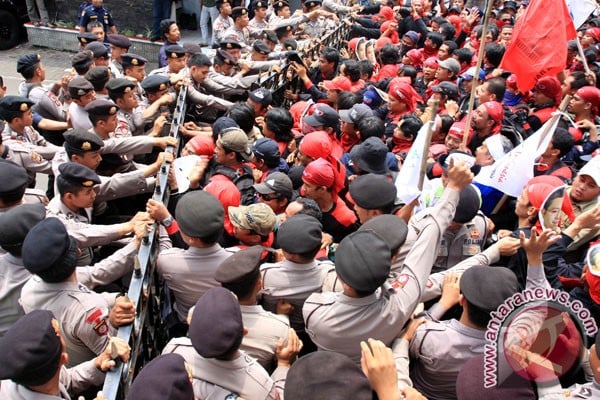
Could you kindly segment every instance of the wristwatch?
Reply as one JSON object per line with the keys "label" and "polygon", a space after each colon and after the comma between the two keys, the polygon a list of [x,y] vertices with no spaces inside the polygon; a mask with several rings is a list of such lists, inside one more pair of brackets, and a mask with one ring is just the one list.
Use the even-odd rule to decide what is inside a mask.
{"label": "wristwatch", "polygon": [[160,222],[162,226],[169,228],[167,227],[171,226],[174,221],[174,219],[170,214],[168,217],[164,219]]}

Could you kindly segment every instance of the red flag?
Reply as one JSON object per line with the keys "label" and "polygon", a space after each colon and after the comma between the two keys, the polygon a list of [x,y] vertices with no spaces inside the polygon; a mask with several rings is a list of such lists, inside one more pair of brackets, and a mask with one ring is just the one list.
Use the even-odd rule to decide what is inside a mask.
{"label": "red flag", "polygon": [[567,41],[576,38],[576,32],[566,4],[565,0],[533,0],[516,24],[511,40],[499,68],[513,72],[517,77],[517,85],[520,91],[525,92],[533,88],[537,79],[550,75],[554,75],[566,68],[567,48]]}

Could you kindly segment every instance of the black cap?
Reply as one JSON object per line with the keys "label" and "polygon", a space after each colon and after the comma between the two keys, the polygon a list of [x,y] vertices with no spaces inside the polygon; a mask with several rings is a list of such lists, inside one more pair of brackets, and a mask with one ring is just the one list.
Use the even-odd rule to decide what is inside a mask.
{"label": "black cap", "polygon": [[68,85],[69,94],[70,94],[72,98],[77,99],[85,95],[94,90],[93,85],[88,80],[81,76],[74,76],[70,81]]}
{"label": "black cap", "polygon": [[274,172],[270,174],[266,178],[263,182],[253,185],[257,193],[266,195],[271,194],[278,194],[290,200],[293,196],[293,185],[291,179],[285,174],[281,172]]}
{"label": "black cap", "polygon": [[317,104],[313,112],[310,116],[305,117],[303,121],[307,124],[311,126],[320,126],[336,128],[339,124],[339,116],[337,112],[331,107],[327,105],[323,104]]}
{"label": "black cap", "polygon": [[209,193],[204,191],[194,191],[185,194],[178,202],[176,208],[176,215],[179,226],[182,232],[191,237],[204,237],[211,236],[223,229],[224,225],[224,210],[222,205],[216,197]]}
{"label": "black cap", "polygon": [[277,11],[287,6],[288,7],[289,7],[289,3],[286,1],[277,1],[273,3],[273,8],[276,12]]}
{"label": "black cap", "polygon": [[8,199],[16,198],[17,201],[21,198],[28,183],[28,177],[27,170],[21,166],[7,160],[0,158],[0,197]]}
{"label": "black cap", "polygon": [[[64,224],[57,218],[53,217],[49,217],[41,221],[30,230],[23,243],[22,250],[23,263],[25,268],[33,274],[39,274],[59,266],[68,268],[62,271],[62,275],[65,279],[75,270],[77,259],[77,249],[78,245],[76,240],[69,236]],[[74,257],[69,257],[68,254],[74,254]],[[66,261],[68,265],[63,266],[62,264]]]}
{"label": "black cap", "polygon": [[36,204],[24,204],[20,205],[0,214],[0,226],[3,226],[0,230],[0,246],[6,249],[9,247],[21,246],[28,232],[38,223],[46,217],[46,210],[43,204],[40,203]]}
{"label": "black cap", "polygon": [[79,42],[82,46],[84,46],[92,42],[94,42],[98,41],[98,37],[97,35],[90,32],[85,32],[77,34],[77,38]]}
{"label": "black cap", "polygon": [[253,91],[249,92],[249,98],[253,101],[260,104],[264,107],[266,107],[272,104],[273,99],[271,90],[266,88],[261,87]]}
{"label": "black cap", "polygon": [[218,136],[224,131],[227,129],[232,128],[239,128],[239,125],[232,119],[228,117],[219,117],[214,123],[212,127],[213,134],[213,138]]}
{"label": "black cap", "polygon": [[296,214],[281,224],[277,232],[277,242],[284,251],[295,254],[301,254],[310,252],[316,250],[321,246],[322,236],[322,225],[316,218],[305,214]]}
{"label": "black cap", "polygon": [[335,264],[337,275],[353,289],[364,292],[372,293],[384,283],[389,274],[391,266],[391,250],[385,240],[373,231],[357,231],[343,238],[336,251]]}
{"label": "black cap", "polygon": [[85,188],[92,187],[96,184],[99,184],[101,181],[97,174],[91,169],[81,164],[73,162],[67,162],[59,165],[59,172],[61,177],[74,185],[78,185]]}
{"label": "black cap", "polygon": [[509,0],[507,1],[505,1],[503,5],[503,9],[511,9],[515,11],[516,13],[517,9],[517,4],[515,1]]}
{"label": "black cap", "polygon": [[268,55],[271,51],[267,44],[263,41],[261,40],[257,40],[252,44],[253,51],[263,55]]}
{"label": "black cap", "polygon": [[389,171],[386,160],[388,149],[385,143],[378,137],[373,136],[366,139],[363,143],[354,146],[350,152],[350,157],[354,165],[355,165],[362,171],[375,174],[385,174]]}
{"label": "black cap", "polygon": [[72,63],[71,63],[74,68],[80,68],[84,69],[89,67],[94,61],[93,58],[93,54],[89,51],[85,50],[75,54],[72,58]]}
{"label": "black cap", "polygon": [[20,117],[22,113],[28,111],[35,103],[26,97],[9,95],[11,96],[6,96],[0,99],[0,118],[9,121],[16,117]]}
{"label": "black cap", "polygon": [[148,61],[147,59],[139,55],[138,55],[131,53],[126,53],[121,55],[122,66],[125,68],[125,67],[134,66],[144,66]]}
{"label": "black cap", "polygon": [[93,86],[95,91],[99,91],[104,89],[106,84],[110,79],[110,71],[109,67],[105,66],[97,66],[90,69],[85,75],[85,79],[89,81]]}
{"label": "black cap", "polygon": [[129,92],[135,88],[135,83],[128,79],[124,78],[116,78],[111,80],[107,83],[106,87],[108,90],[111,97],[115,95],[119,97]]}
{"label": "black cap", "polygon": [[476,266],[468,269],[463,273],[460,279],[460,288],[461,292],[468,302],[485,312],[490,312],[494,311],[508,298],[519,291],[519,285],[516,276],[510,269],[503,267],[498,267]]}
{"label": "black cap", "polygon": [[102,117],[103,116],[107,116],[116,114],[119,108],[114,102],[107,100],[101,99],[97,99],[87,104],[84,109],[89,115],[93,115]]}
{"label": "black cap", "polygon": [[244,7],[235,7],[232,9],[231,18],[235,21],[236,18],[241,17],[245,15],[248,15],[248,10]]}
{"label": "black cap", "polygon": [[128,49],[131,47],[131,43],[130,39],[123,35],[119,34],[109,34],[107,36],[108,38],[108,42],[113,45],[122,48]]}
{"label": "black cap", "polygon": [[251,151],[258,159],[268,161],[272,161],[279,160],[280,158],[279,146],[275,140],[268,138],[260,138],[251,145]]}
{"label": "black cap", "polygon": [[186,55],[186,51],[182,46],[178,45],[170,45],[165,47],[165,53],[167,57],[167,59],[175,59],[184,58]]}
{"label": "black cap", "polygon": [[108,57],[108,50],[104,44],[99,42],[93,42],[86,45],[84,49],[88,51],[92,51],[93,57],[97,58],[102,57]]}
{"label": "black cap", "polygon": [[141,87],[147,92],[153,93],[167,89],[169,85],[170,80],[168,76],[157,74],[151,75],[145,78],[141,83]]}
{"label": "black cap", "polygon": [[220,264],[215,273],[215,280],[223,284],[231,283],[245,280],[258,273],[258,271],[263,259],[263,254],[264,250],[262,246],[251,246],[233,254]]}
{"label": "black cap", "polygon": [[160,355],[145,365],[134,380],[128,392],[127,397],[130,400],[194,400],[193,386],[188,373],[185,360],[181,355],[174,353]]}
{"label": "black cap", "polygon": [[459,200],[453,220],[455,222],[463,224],[472,220],[477,214],[481,205],[481,197],[477,189],[472,185],[468,185],[459,193]]}
{"label": "black cap", "polygon": [[0,379],[9,379],[21,385],[28,386],[38,386],[49,382],[60,368],[59,361],[63,349],[61,344],[59,323],[51,312],[46,310],[33,310],[16,321],[0,340],[0,352],[3,356],[3,360],[0,364]]}
{"label": "black cap", "polygon": [[306,355],[297,360],[290,369],[286,378],[284,395],[286,400],[340,399],[370,400],[374,397],[369,381],[357,365],[347,356],[339,353],[327,351],[318,351]]}
{"label": "black cap", "polygon": [[41,62],[41,56],[36,53],[30,53],[32,54],[27,54],[20,57],[17,61],[17,69],[16,69],[18,73],[22,73],[27,70],[36,66]]}
{"label": "black cap", "polygon": [[64,146],[68,153],[83,154],[87,152],[96,151],[100,150],[104,145],[103,140],[94,133],[91,132],[84,129],[74,128],[76,129],[70,129],[63,133],[63,136],[65,140]]}
{"label": "black cap", "polygon": [[432,86],[432,91],[446,96],[452,100],[458,100],[459,91],[457,85],[450,82],[444,81],[436,85]]}
{"label": "black cap", "polygon": [[263,30],[262,38],[266,40],[268,40],[274,43],[278,43],[278,39],[276,33],[272,30]]}
{"label": "black cap", "polygon": [[222,50],[240,49],[243,47],[242,46],[239,42],[234,39],[229,37],[222,40],[219,45]]}
{"label": "black cap", "polygon": [[235,296],[227,289],[220,287],[214,287],[205,292],[195,305],[189,329],[189,334],[193,347],[202,357],[209,358],[221,357],[238,348],[242,341],[244,328],[239,304]]}
{"label": "black cap", "polygon": [[369,210],[381,209],[393,206],[397,194],[397,190],[393,182],[392,183],[386,175],[377,175],[372,173],[358,176],[349,186],[349,191],[353,201],[360,207]]}
{"label": "black cap", "polygon": [[293,51],[297,50],[298,46],[298,44],[296,40],[291,38],[288,38],[284,40],[283,44],[283,48],[288,51]]}
{"label": "black cap", "polygon": [[386,241],[393,255],[405,242],[408,232],[408,228],[406,222],[401,218],[395,215],[387,214],[373,217],[359,227],[358,231],[373,231]]}

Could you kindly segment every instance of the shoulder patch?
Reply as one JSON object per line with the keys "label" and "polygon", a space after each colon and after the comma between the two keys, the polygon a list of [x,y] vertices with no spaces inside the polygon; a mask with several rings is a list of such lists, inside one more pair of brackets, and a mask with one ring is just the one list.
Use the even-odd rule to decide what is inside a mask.
{"label": "shoulder patch", "polygon": [[108,325],[106,319],[102,317],[103,313],[101,309],[97,308],[90,313],[86,319],[86,323],[91,325],[93,330],[100,336],[108,335]]}

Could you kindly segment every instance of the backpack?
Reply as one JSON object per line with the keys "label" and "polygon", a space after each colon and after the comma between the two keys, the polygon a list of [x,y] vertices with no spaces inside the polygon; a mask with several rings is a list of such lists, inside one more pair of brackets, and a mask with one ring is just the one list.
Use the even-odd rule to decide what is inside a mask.
{"label": "backpack", "polygon": [[235,184],[241,195],[240,205],[249,205],[255,203],[254,177],[250,166],[243,164],[240,168],[235,169],[221,165],[217,165],[213,174],[214,175],[219,174],[227,177]]}

